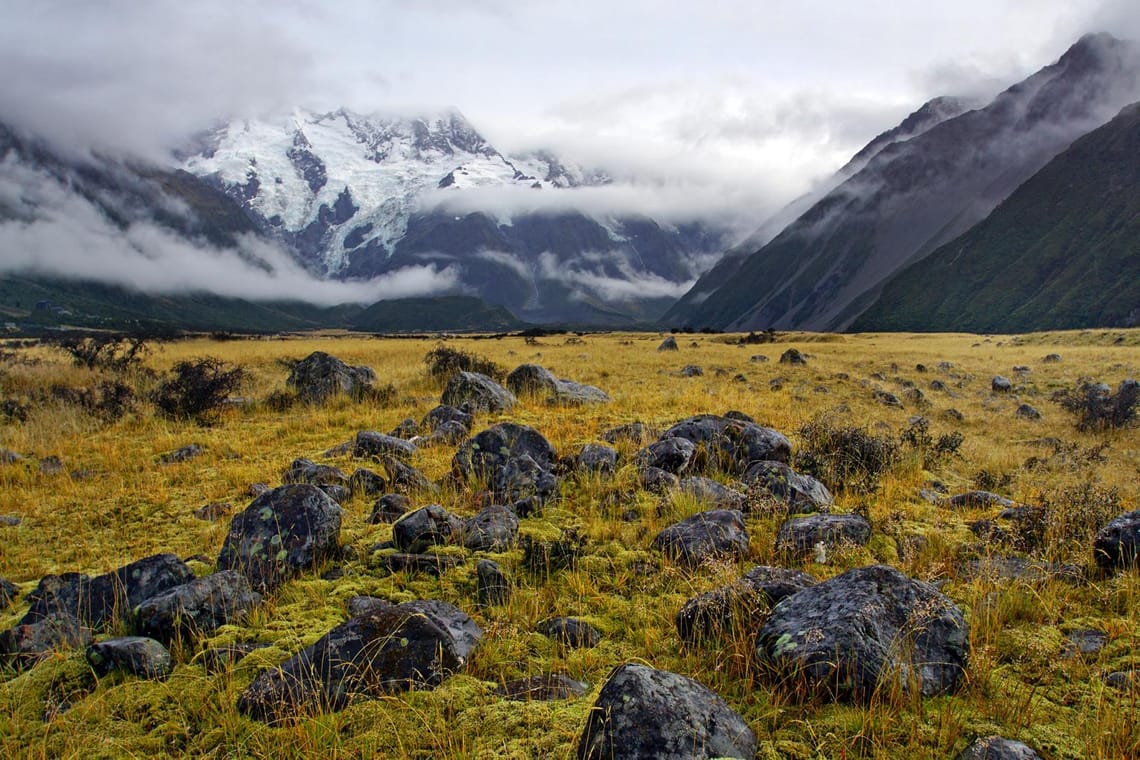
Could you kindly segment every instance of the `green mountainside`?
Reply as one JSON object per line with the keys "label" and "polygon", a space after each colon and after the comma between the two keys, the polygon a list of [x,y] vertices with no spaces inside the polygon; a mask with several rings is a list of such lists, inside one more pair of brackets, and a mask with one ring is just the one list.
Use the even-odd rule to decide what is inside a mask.
{"label": "green mountainside", "polygon": [[1140,103],[1125,108],[1115,119],[1078,140],[1017,189],[981,223],[898,274],[884,286],[877,301],[852,323],[851,331],[1022,331],[1107,326],[1128,326],[1140,323]]}

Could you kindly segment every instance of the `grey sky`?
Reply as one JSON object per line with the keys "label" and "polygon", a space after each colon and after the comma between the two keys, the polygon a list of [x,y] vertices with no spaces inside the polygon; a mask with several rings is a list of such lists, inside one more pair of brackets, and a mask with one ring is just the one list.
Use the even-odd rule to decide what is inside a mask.
{"label": "grey sky", "polygon": [[1074,2],[1070,0],[964,0],[903,3],[892,0],[706,0],[700,4],[652,0],[342,0],[333,3],[302,0],[70,0],[0,0],[0,117],[77,148],[125,149],[156,158],[189,132],[225,116],[265,113],[299,104],[323,109],[344,105],[359,111],[423,110],[454,104],[502,150],[547,146],[661,183],[703,187],[738,203],[771,207],[806,189],[812,180],[838,167],[865,142],[933,95],[993,91],[1056,59],[1083,31],[1106,30],[1122,36],[1139,36],[1132,2]]}

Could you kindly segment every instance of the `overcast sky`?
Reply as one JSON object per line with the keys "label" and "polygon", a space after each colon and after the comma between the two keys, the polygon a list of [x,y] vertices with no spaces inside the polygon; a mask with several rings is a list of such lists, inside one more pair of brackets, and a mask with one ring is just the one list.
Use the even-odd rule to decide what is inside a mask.
{"label": "overcast sky", "polygon": [[1056,59],[1082,33],[1098,29],[1137,38],[1135,0],[1104,2],[1064,0],[962,0],[904,3],[894,0],[706,0],[700,3],[659,0],[175,0],[0,0],[0,117],[69,145],[124,149],[156,157],[188,133],[225,116],[262,114],[299,105],[324,109],[345,105],[360,112],[419,110],[455,105],[502,151],[547,145],[580,160],[614,164],[659,180],[723,185],[726,200],[741,192],[760,203],[785,201],[840,165],[868,140],[933,95],[993,92]]}

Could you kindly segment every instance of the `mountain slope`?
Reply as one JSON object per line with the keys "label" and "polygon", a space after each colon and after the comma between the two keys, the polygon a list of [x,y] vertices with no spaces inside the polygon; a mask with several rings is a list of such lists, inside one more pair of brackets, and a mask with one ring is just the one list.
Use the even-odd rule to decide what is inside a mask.
{"label": "mountain slope", "polygon": [[1081,138],[1020,187],[980,224],[894,277],[884,287],[877,301],[853,323],[852,330],[881,330],[1002,332],[1106,326],[1135,326],[1140,321],[1140,106],[1134,103],[1104,126]]}
{"label": "mountain slope", "polygon": [[845,328],[873,299],[884,282],[903,267],[966,231],[1077,137],[1106,122],[1120,107],[1140,96],[1136,47],[1103,34],[1083,37],[1059,61],[998,95],[988,106],[943,121],[918,136],[884,147],[859,170],[763,247],[750,255],[730,280],[687,309],[671,311],[668,318],[676,323],[732,329],[791,328],[824,330]]}

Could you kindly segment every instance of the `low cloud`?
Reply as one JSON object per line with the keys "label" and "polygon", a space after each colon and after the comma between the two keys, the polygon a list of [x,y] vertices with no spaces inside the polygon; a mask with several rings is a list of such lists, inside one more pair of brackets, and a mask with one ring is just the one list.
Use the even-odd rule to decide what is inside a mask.
{"label": "low cloud", "polygon": [[612,267],[616,266],[622,276],[616,277],[605,273],[605,267],[601,265],[591,268],[587,260],[561,261],[552,253],[542,253],[538,260],[539,277],[564,283],[569,286],[586,290],[608,301],[642,300],[652,298],[678,298],[691,288],[697,279],[681,282],[673,282],[657,275],[638,270],[623,256],[606,256],[606,263]]}

